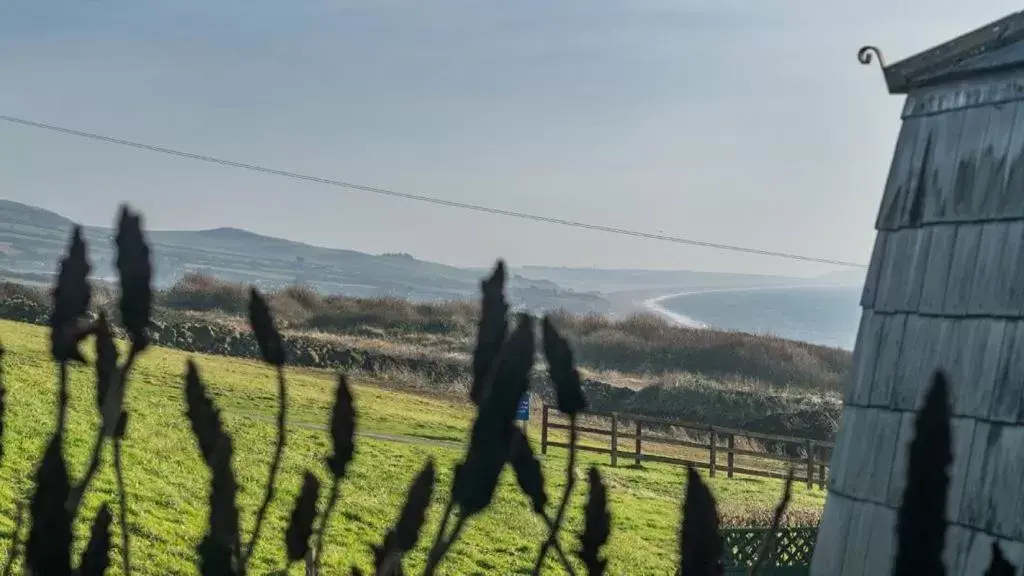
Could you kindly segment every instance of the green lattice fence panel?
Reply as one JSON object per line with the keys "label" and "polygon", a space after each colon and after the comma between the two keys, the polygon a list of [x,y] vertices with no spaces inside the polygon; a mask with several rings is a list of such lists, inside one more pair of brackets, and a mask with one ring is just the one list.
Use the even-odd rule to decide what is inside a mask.
{"label": "green lattice fence panel", "polygon": [[[763,574],[777,576],[795,576],[808,574],[817,534],[817,527],[794,527],[780,529],[776,534],[775,544],[770,552]],[[765,528],[738,528],[722,530],[725,552],[724,562],[727,574],[745,574],[755,561],[762,541],[769,530]]]}

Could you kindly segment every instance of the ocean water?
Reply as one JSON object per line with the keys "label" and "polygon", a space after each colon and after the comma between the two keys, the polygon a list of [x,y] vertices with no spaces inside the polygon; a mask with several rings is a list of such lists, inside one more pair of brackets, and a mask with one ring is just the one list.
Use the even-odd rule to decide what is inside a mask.
{"label": "ocean water", "polygon": [[660,300],[657,304],[670,316],[688,318],[695,322],[717,329],[734,330],[758,334],[772,334],[780,337],[850,350],[854,347],[861,314],[859,303],[861,291],[859,287],[836,286],[832,287],[769,288],[761,289],[707,291],[678,295]]}

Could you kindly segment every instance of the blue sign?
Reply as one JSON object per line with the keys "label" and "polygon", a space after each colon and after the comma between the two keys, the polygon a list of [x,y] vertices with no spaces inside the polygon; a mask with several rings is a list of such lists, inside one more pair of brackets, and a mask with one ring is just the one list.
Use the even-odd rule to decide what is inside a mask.
{"label": "blue sign", "polygon": [[516,421],[528,421],[530,414],[530,394],[526,393],[520,400],[517,410],[516,417]]}

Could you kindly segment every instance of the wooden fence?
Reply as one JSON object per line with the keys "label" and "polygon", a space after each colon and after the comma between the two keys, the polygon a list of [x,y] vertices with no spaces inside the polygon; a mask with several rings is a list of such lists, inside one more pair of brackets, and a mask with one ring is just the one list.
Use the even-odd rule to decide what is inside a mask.
{"label": "wooden fence", "polygon": [[[609,438],[607,447],[578,442],[577,450],[610,455],[611,466],[616,466],[621,457],[639,466],[643,462],[656,462],[692,466],[708,470],[710,476],[714,477],[724,468],[728,478],[733,478],[735,474],[784,479],[789,466],[794,467],[794,480],[804,482],[809,489],[815,485],[824,490],[833,443],[828,442],[760,433],[728,428],[619,413],[587,413],[577,425],[577,431],[581,438],[598,436]],[[551,439],[551,431],[567,431],[570,427],[567,420],[551,406],[544,404],[542,410],[541,435],[541,451],[545,455],[550,447],[568,448],[570,444]],[[707,457],[691,458],[654,452],[651,445],[706,451]],[[707,441],[699,441],[653,433],[670,427],[679,429]],[[737,440],[748,440],[779,450],[756,450],[737,446]],[[607,423],[607,428],[596,426]],[[741,456],[746,462],[737,462]]]}

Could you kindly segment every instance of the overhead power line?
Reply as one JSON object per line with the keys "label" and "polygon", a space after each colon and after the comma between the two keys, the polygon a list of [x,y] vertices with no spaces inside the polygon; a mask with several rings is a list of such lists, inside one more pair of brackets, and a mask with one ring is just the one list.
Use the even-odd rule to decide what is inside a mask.
{"label": "overhead power line", "polygon": [[298,180],[328,185],[390,197],[473,211],[608,233],[639,238],[663,241],[692,246],[787,259],[857,268],[868,268],[865,264],[835,259],[808,256],[787,252],[765,250],[713,242],[702,241],[675,236],[597,224],[502,209],[398,191],[272,168],[266,166],[230,160],[97,134],[11,116],[0,115],[0,120],[10,123],[98,141],[210,163]]}

